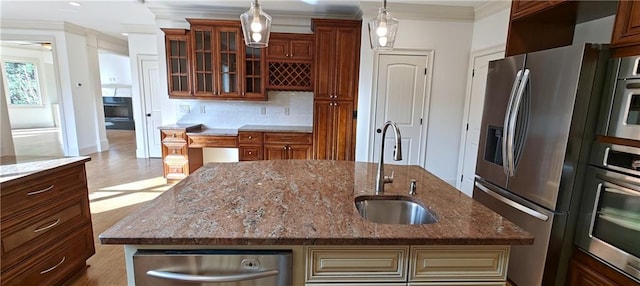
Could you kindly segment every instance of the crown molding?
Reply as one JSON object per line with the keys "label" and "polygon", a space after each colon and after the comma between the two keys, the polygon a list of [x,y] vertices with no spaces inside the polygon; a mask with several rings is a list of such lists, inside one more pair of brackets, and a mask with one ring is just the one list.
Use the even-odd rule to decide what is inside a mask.
{"label": "crown molding", "polygon": [[511,0],[497,0],[495,1],[488,1],[480,5],[475,8],[475,20],[478,20],[490,16],[494,14],[505,10],[506,9],[510,9],[511,5]]}
{"label": "crown molding", "polygon": [[[474,7],[458,6],[426,5],[422,4],[394,3],[388,3],[387,7],[394,16],[399,19],[424,20],[436,20],[455,21],[474,22]],[[360,2],[360,8],[364,17],[371,18],[375,16],[381,6],[379,3]]]}

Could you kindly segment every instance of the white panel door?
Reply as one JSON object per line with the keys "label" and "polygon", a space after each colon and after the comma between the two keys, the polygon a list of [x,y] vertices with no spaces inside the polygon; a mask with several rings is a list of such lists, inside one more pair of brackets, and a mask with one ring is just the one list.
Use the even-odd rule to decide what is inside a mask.
{"label": "white panel door", "polygon": [[422,119],[427,115],[423,114],[425,95],[425,88],[427,59],[427,55],[408,55],[384,54],[380,55],[378,68],[375,123],[374,127],[376,131],[373,142],[374,146],[374,162],[378,162],[380,157],[380,142],[382,134],[377,131],[382,129],[384,123],[389,120],[395,121],[400,129],[403,159],[399,161],[393,161],[393,151],[395,140],[392,128],[388,127],[385,139],[385,149],[384,158],[385,164],[420,165],[420,158],[425,155],[420,153],[421,147],[424,143],[422,132]]}
{"label": "white panel door", "polygon": [[473,190],[478,149],[484,101],[488,67],[489,61],[504,58],[504,51],[490,54],[474,58],[474,75],[472,79],[470,101],[468,105],[469,109],[467,123],[467,129],[465,138],[463,159],[462,174],[460,185],[460,189],[469,196],[472,196]]}
{"label": "white panel door", "polygon": [[143,100],[146,123],[146,138],[148,154],[148,157],[155,157],[159,158],[162,156],[161,151],[161,144],[159,128],[162,124],[161,105],[161,101],[154,98],[163,94],[159,85],[159,80],[160,72],[157,57],[154,59],[145,57],[139,60],[142,72],[142,78],[141,91]]}

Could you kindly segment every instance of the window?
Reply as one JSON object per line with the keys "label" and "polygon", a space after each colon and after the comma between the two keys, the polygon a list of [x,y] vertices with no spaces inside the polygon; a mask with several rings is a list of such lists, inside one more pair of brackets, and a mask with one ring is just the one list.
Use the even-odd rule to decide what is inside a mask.
{"label": "window", "polygon": [[5,82],[5,89],[8,99],[10,105],[41,105],[42,101],[37,70],[35,62],[11,60],[6,60],[2,62],[6,81]]}

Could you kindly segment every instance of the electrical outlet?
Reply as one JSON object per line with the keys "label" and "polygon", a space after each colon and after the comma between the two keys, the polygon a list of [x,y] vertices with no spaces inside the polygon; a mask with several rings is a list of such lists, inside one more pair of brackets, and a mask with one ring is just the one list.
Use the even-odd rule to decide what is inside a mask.
{"label": "electrical outlet", "polygon": [[261,107],[261,115],[266,115],[266,107]]}
{"label": "electrical outlet", "polygon": [[284,110],[284,115],[288,116],[290,114],[290,110],[289,107],[285,107]]}
{"label": "electrical outlet", "polygon": [[181,113],[190,113],[190,105],[179,105],[179,109]]}
{"label": "electrical outlet", "polygon": [[206,110],[205,105],[201,105],[200,108],[200,113],[204,114],[205,112],[206,114]]}

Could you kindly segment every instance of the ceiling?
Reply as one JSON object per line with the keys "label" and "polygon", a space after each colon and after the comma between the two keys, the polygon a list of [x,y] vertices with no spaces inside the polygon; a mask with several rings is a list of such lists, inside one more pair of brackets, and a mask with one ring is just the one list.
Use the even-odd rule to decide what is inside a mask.
{"label": "ceiling", "polygon": [[[7,20],[52,21],[63,21],[95,30],[122,39],[127,39],[122,33],[135,31],[154,26],[156,16],[153,11],[205,10],[210,11],[221,11],[240,14],[249,8],[251,0],[220,1],[214,0],[184,0],[180,1],[154,0],[75,0],[81,6],[71,6],[68,1],[56,0],[41,1],[23,0],[0,0],[0,19]],[[359,15],[361,4],[376,5],[381,5],[382,0],[339,0],[259,0],[260,4],[267,13],[274,15],[334,16],[353,17]],[[395,5],[414,4],[449,6],[477,7],[488,0],[467,1],[463,0],[388,0],[388,7],[392,12]]]}

